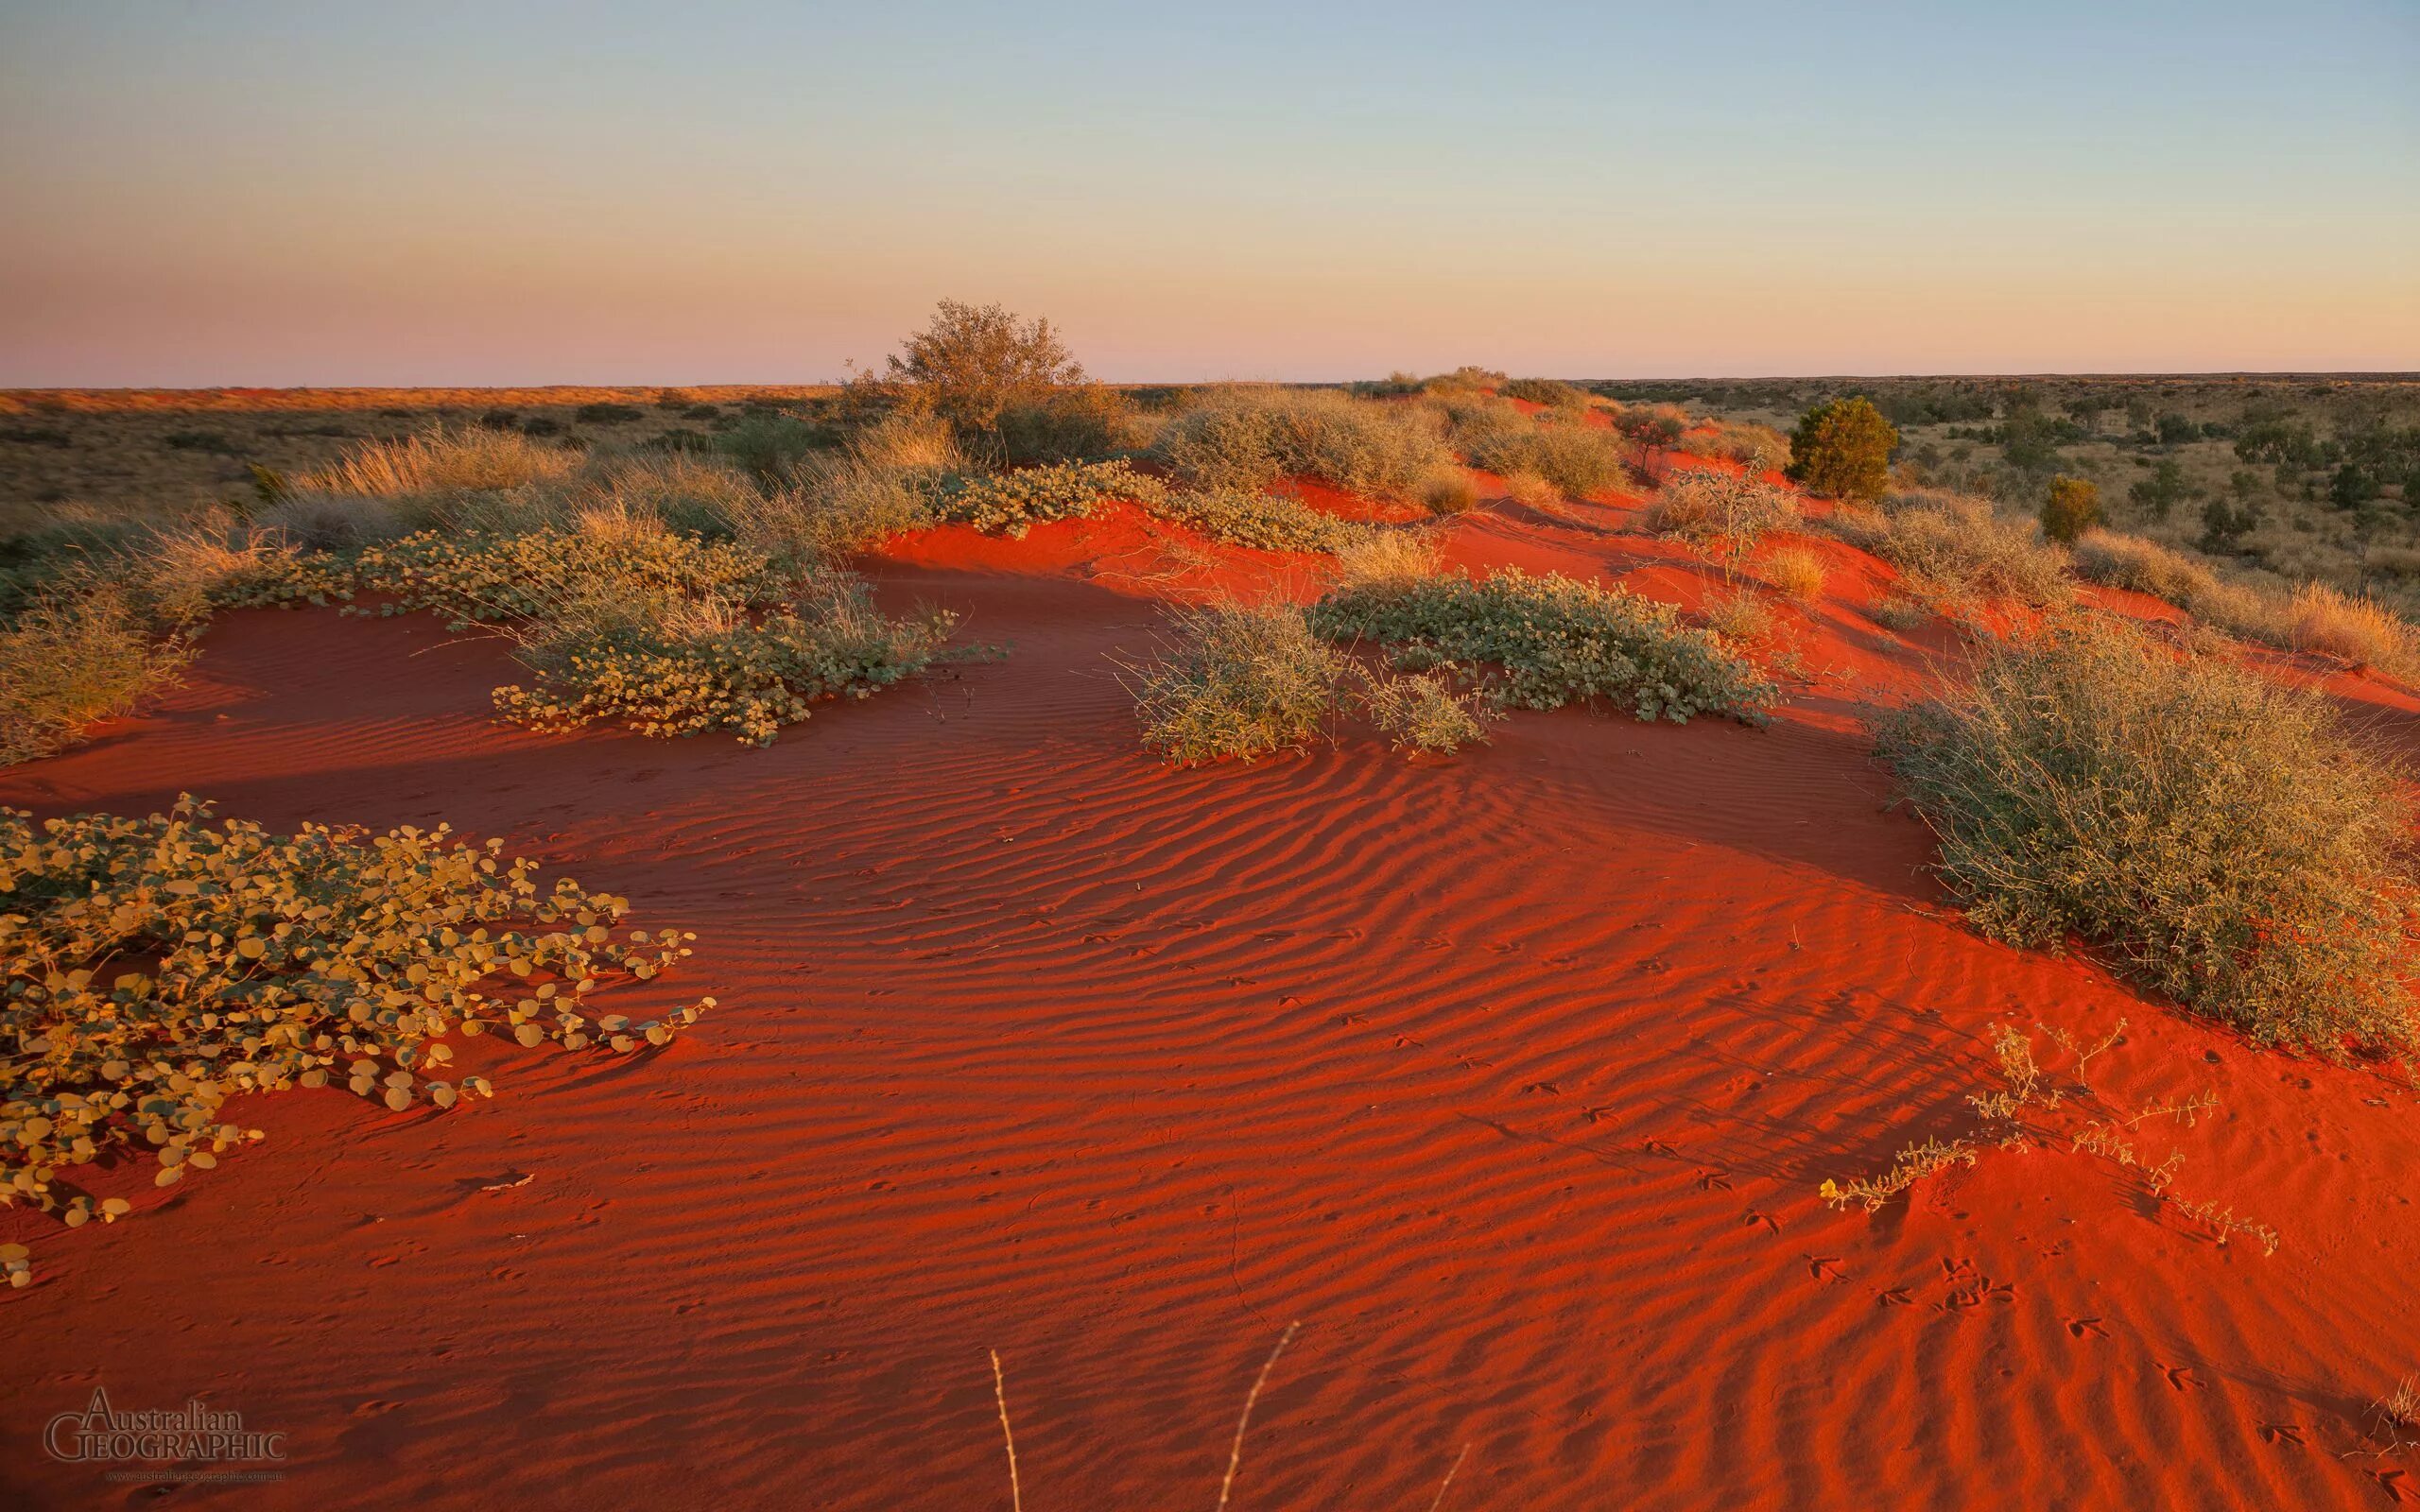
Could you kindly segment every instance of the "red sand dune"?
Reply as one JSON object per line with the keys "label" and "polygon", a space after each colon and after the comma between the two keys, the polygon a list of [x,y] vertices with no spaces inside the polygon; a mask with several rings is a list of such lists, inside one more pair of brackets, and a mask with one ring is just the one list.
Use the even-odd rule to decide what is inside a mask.
{"label": "red sand dune", "polygon": [[[1006,1508],[1009,1487],[986,1349],[1002,1357],[1028,1507],[1209,1506],[1243,1392],[1287,1322],[1304,1324],[1256,1407],[1234,1502],[1245,1508],[1425,1507],[1465,1443],[1449,1508],[2365,1507],[2420,1494],[2404,1459],[2359,1456],[2368,1403],[2420,1361],[2415,1098],[2400,1081],[2278,1057],[2145,1002],[2094,968],[1979,940],[1924,873],[1929,843],[1868,762],[1860,717],[1921,686],[1934,655],[1858,614],[1889,570],[1832,543],[1832,592],[1794,624],[1810,677],[1772,729],[1650,726],[1578,710],[1514,716],[1492,746],[1449,763],[1406,762],[1357,732],[1310,757],[1179,772],[1144,757],[1107,655],[1148,651],[1159,595],[1258,570],[1312,591],[1311,560],[1230,553],[1191,577],[1100,568],[1150,532],[1121,513],[1006,542],[938,532],[871,566],[889,602],[943,602],[1009,654],[821,713],[774,746],[531,736],[487,721],[487,689],[511,674],[496,642],[450,637],[430,619],[240,612],[214,627],[189,688],[75,753],[0,776],[0,799],[41,811],[149,810],[190,789],[261,822],[435,823],[493,834],[702,937],[692,967],[645,989],[724,1005],[664,1053],[622,1061],[468,1042],[499,1097],[443,1116],[299,1091],[245,1109],[270,1139],[104,1232],[7,1218],[0,1236],[35,1242],[40,1284],[0,1300],[9,1349],[0,1503],[70,1507],[149,1499],[41,1453],[40,1424],[105,1384],[122,1408],[207,1400],[289,1437],[282,1482],[178,1490],[180,1503],[235,1506]],[[1871,1216],[1825,1210],[1818,1182],[1879,1170],[1904,1143],[1972,1130],[1964,1094],[1987,1088],[1985,1027],[2002,1019],[2095,1039],[2129,1022],[2092,1080],[2114,1106],[2214,1091],[2224,1106],[2191,1127],[2137,1130],[2151,1157],[2186,1153],[2176,1189],[2280,1229],[2283,1247],[2220,1244],[2114,1166],[2057,1149],[1994,1153]],[[1597,504],[1554,520],[1504,507],[1456,524],[1456,559],[1608,575],[1687,601],[1710,570]],[[2346,682],[2408,749],[2420,704]]]}

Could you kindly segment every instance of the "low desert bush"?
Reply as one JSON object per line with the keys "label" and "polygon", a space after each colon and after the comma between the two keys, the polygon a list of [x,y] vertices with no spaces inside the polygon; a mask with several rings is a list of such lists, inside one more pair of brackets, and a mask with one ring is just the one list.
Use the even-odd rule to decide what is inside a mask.
{"label": "low desert bush", "polygon": [[1754,472],[1777,472],[1789,466],[1791,455],[1789,438],[1770,426],[1748,422],[1716,421],[1710,435],[1685,434],[1681,442],[1695,455],[1730,460]]}
{"label": "low desert bush", "polygon": [[1447,755],[1463,746],[1487,742],[1486,722],[1501,716],[1490,696],[1482,691],[1458,692],[1444,676],[1434,672],[1403,673],[1361,672],[1358,702],[1373,726],[1390,738],[1392,747]]}
{"label": "low desert bush", "polygon": [[245,1094],[335,1084],[397,1110],[490,1092],[483,1077],[449,1075],[453,1033],[508,1032],[525,1045],[605,1046],[623,1052],[666,1041],[715,1000],[638,1023],[596,1011],[591,993],[618,980],[652,976],[691,954],[684,931],[625,931],[628,902],[561,879],[542,888],[534,864],[503,856],[502,842],[464,844],[443,827],[371,835],[307,824],[288,837],[239,821],[211,822],[206,806],[185,796],[166,814],[137,819],[93,814],[44,820],[0,808],[0,952],[9,984],[0,1027],[12,1054],[0,1059],[0,1203],[25,1203],[76,1225],[127,1215],[130,1203],[79,1191],[77,1172],[140,1153],[164,1188],[262,1133],[230,1121],[228,1105]]}
{"label": "low desert bush", "polygon": [[1477,506],[1480,491],[1475,481],[1460,467],[1447,465],[1437,468],[1422,478],[1416,489],[1417,499],[1433,514],[1447,515],[1462,513]]}
{"label": "low desert bush", "polygon": [[1221,542],[1268,550],[1334,553],[1363,529],[1288,496],[1231,490],[1170,490],[1150,507],[1153,511]]}
{"label": "low desert bush", "polygon": [[940,483],[903,470],[875,466],[851,455],[814,458],[795,471],[790,483],[734,512],[734,539],[779,560],[805,561],[871,549],[888,538],[936,524],[935,496]]}
{"label": "low desert bush", "polygon": [[810,456],[788,470],[786,483],[754,499],[734,496],[729,534],[777,561],[804,563],[872,548],[890,537],[938,523],[938,497],[969,464],[947,424],[931,416],[892,415],[857,430],[841,449]]}
{"label": "low desert bush", "polygon": [[2095,528],[2079,535],[2071,548],[2076,574],[2088,582],[2142,593],[2188,610],[2218,587],[2217,577],[2207,567],[2148,539]]}
{"label": "low desert bush", "polygon": [[779,594],[780,581],[766,555],[742,545],[673,535],[652,520],[600,511],[592,512],[571,528],[545,527],[519,534],[425,531],[361,552],[356,563],[362,587],[395,595],[389,611],[432,610],[458,627],[544,617],[568,598],[622,599],[633,605],[652,605],[671,599],[759,601]]}
{"label": "low desert bush", "polygon": [[998,415],[997,431],[1001,455],[1009,466],[1106,460],[1135,449],[1143,443],[1143,432],[1132,405],[1118,390],[1098,384],[1083,384],[1041,397],[1010,404]]}
{"label": "low desert bush", "polygon": [[1898,566],[1913,593],[1946,600],[1973,596],[2009,597],[2039,608],[2066,603],[2074,590],[2064,554],[2041,542],[2035,524],[1998,519],[1988,500],[1946,493],[1921,491],[1890,496],[1879,510],[1841,508],[1818,523],[1833,534]]}
{"label": "low desert bush", "polygon": [[1652,531],[1742,555],[1768,532],[1795,525],[1801,517],[1798,499],[1789,490],[1771,484],[1758,475],[1713,469],[1688,468],[1669,473],[1650,503],[1646,523]]}
{"label": "low desert bush", "polygon": [[535,729],[563,732],[608,721],[657,738],[722,730],[752,746],[771,744],[784,727],[808,719],[814,701],[841,696],[863,699],[926,667],[945,639],[955,617],[938,612],[914,620],[892,620],[879,613],[860,582],[834,576],[759,616],[730,601],[677,599],[652,604],[624,600],[565,604],[522,635],[522,660],[538,675],[532,686],[509,685],[495,690],[494,702],[502,716]]}
{"label": "low desert bush", "polygon": [[1389,499],[1409,498],[1422,480],[1450,459],[1423,411],[1408,405],[1358,400],[1335,390],[1239,387],[1207,390],[1194,406],[1170,418],[1161,428],[1154,449],[1189,482],[1201,488],[1259,490],[1286,475],[1306,475],[1357,493]]}
{"label": "low desert bush", "polygon": [[717,434],[714,445],[730,462],[769,488],[782,487],[806,460],[837,442],[837,432],[778,410],[751,408],[732,427]]}
{"label": "low desert bush", "polygon": [[1123,498],[1156,507],[1167,498],[1166,484],[1119,461],[1051,464],[959,479],[942,491],[937,507],[942,519],[967,524],[986,532],[1023,537],[1033,524],[1084,516],[1099,502]]}
{"label": "low desert bush", "polygon": [[526,519],[549,514],[582,462],[579,453],[537,442],[520,432],[470,427],[452,431],[441,428],[401,440],[360,443],[329,466],[297,474],[280,485],[260,521],[316,549],[343,550],[419,530],[454,524],[473,510],[508,507]]}
{"label": "low desert bush", "polygon": [[1448,405],[1455,443],[1461,447],[1472,465],[1509,477],[1525,472],[1543,478],[1566,497],[1582,498],[1613,486],[1624,477],[1625,462],[1622,447],[1613,434],[1572,418],[1526,418],[1509,404],[1491,402]]}
{"label": "low desert bush", "polygon": [[131,712],[143,699],[173,685],[191,654],[179,638],[158,635],[122,592],[105,586],[39,601],[0,630],[0,766],[30,760],[72,747],[94,722]]}
{"label": "low desert bush", "polygon": [[2234,1022],[2258,1040],[2327,1052],[2412,1049],[2416,1028],[2403,975],[2411,940],[2413,895],[2407,862],[2411,818],[2396,775],[2350,738],[2326,702],[2217,659],[2178,659],[2101,618],[2078,616],[2048,634],[1990,648],[1970,688],[1917,705],[1884,727],[1881,748],[1941,844],[1941,874],[1970,902],[1970,919],[1986,933],[2020,945],[2054,948],[2072,936],[2105,949],[2143,982],[2192,1007]]}
{"label": "low desert bush", "polygon": [[1511,380],[1501,386],[1500,392],[1506,398],[1538,404],[1554,409],[1583,410],[1590,406],[1592,396],[1585,390],[1567,383],[1548,379],[1527,378]]}
{"label": "low desert bush", "polygon": [[1333,706],[1342,661],[1312,633],[1302,610],[1288,604],[1223,602],[1175,610],[1161,659],[1131,672],[1144,745],[1171,762],[1187,765],[1232,757],[1248,761],[1274,750],[1302,747],[1315,736]]}
{"label": "low desert bush", "polygon": [[2290,615],[2283,594],[2263,593],[2241,584],[2221,580],[2207,566],[2147,539],[2101,529],[2086,531],[2071,547],[2077,575],[2087,581],[2146,593],[2186,610],[2206,625],[2241,638],[2280,645],[2290,644]]}
{"label": "low desert bush", "polygon": [[1776,689],[1720,637],[1682,626],[1676,609],[1627,592],[1552,575],[1537,579],[1510,569],[1483,580],[1447,575],[1349,581],[1322,597],[1310,610],[1310,625],[1328,640],[1383,644],[1402,670],[1493,665],[1502,668],[1508,703],[1542,710],[1597,697],[1627,703],[1639,718],[1685,722],[1694,714],[1721,713],[1756,723],[1777,696]]}
{"label": "low desert bush", "polygon": [[216,610],[244,607],[270,607],[301,602],[324,603],[352,596],[353,574],[339,558],[308,551],[281,529],[240,522],[216,508],[182,525],[155,529],[141,546],[108,568],[107,575],[154,624],[180,630],[196,628]]}
{"label": "low desert bush", "polygon": [[1827,569],[1821,554],[1805,546],[1787,545],[1775,548],[1765,555],[1758,565],[1759,574],[1774,590],[1802,602],[1810,602],[1820,595],[1827,580]]}

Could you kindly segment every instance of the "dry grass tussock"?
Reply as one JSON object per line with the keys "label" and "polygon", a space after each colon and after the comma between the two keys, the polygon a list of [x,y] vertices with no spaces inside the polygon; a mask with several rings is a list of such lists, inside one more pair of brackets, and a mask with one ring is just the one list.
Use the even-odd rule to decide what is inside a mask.
{"label": "dry grass tussock", "polygon": [[96,721],[132,712],[143,700],[174,684],[191,654],[180,638],[160,636],[122,592],[104,590],[40,602],[0,631],[0,766],[35,759],[70,747]]}
{"label": "dry grass tussock", "polygon": [[1785,545],[1768,551],[1758,563],[1759,574],[1778,592],[1800,602],[1811,602],[1820,595],[1827,581],[1828,570],[1821,554],[1806,546]]}
{"label": "dry grass tussock", "polygon": [[2040,540],[2038,522],[1999,519],[1987,499],[1926,490],[1889,495],[1877,510],[1841,506],[1817,523],[1823,529],[1899,567],[1909,592],[1933,602],[1996,596],[2047,609],[2070,602],[2074,591],[2065,553]]}
{"label": "dry grass tussock", "polygon": [[1336,552],[1339,580],[1347,585],[1375,584],[1434,576],[1441,569],[1441,558],[1434,541],[1422,532],[1407,529],[1390,529],[1368,532],[1344,545]]}
{"label": "dry grass tussock", "polygon": [[2408,679],[2420,664],[2411,627],[2392,610],[2366,596],[2352,596],[2314,581],[2295,591],[2287,609],[2288,637],[2292,649],[2328,656],[2359,667],[2371,668]]}
{"label": "dry grass tussock", "polygon": [[1969,919],[1986,933],[2020,945],[2054,949],[2072,936],[2100,948],[2146,986],[2241,1028],[2256,1040],[2328,1054],[2411,1051],[2420,1036],[2404,973],[2415,922],[2409,812],[2398,774],[2350,735],[2329,703],[2215,658],[2178,658],[2099,616],[2073,616],[2046,634],[1987,646],[1971,685],[1915,706],[1885,726],[1880,747],[1940,842],[1940,873],[1969,901]]}
{"label": "dry grass tussock", "polygon": [[337,463],[294,478],[296,490],[356,496],[398,498],[427,494],[494,491],[567,479],[579,468],[581,458],[575,452],[541,443],[520,433],[474,426],[449,431],[441,429],[398,441],[372,441],[354,448]]}
{"label": "dry grass tussock", "polygon": [[1794,492],[1752,474],[1695,468],[1670,472],[1651,501],[1646,519],[1650,529],[1734,556],[1744,553],[1767,533],[1794,526],[1800,520],[1800,504]]}
{"label": "dry grass tussock", "polygon": [[887,538],[936,523],[942,490],[971,468],[949,425],[936,417],[892,416],[857,433],[840,452],[812,456],[792,471],[790,483],[767,494],[735,496],[726,527],[735,539],[778,559],[818,559],[869,549]]}
{"label": "dry grass tussock", "polygon": [[1340,658],[1313,633],[1299,607],[1278,602],[1251,603],[1230,600],[1171,610],[1159,659],[1147,666],[1125,669],[1121,677],[1135,696],[1143,744],[1172,763],[1190,765],[1230,758],[1247,761],[1277,750],[1301,748],[1312,742],[1335,706],[1335,690],[1344,667]]}

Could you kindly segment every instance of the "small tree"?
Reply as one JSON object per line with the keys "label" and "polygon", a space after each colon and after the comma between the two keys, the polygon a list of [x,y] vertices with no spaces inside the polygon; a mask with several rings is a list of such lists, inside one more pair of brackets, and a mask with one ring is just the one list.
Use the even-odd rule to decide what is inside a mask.
{"label": "small tree", "polygon": [[969,438],[995,436],[1002,413],[1013,404],[1044,401],[1061,389],[1085,383],[1085,372],[1046,319],[1023,320],[998,304],[977,306],[943,299],[926,328],[906,338],[903,353],[888,358],[886,386],[904,403],[936,412]]}
{"label": "small tree", "polygon": [[2129,490],[2129,501],[2155,519],[2166,521],[2176,503],[2193,496],[2196,491],[2186,482],[2180,465],[2172,459],[2164,459],[2155,467],[2152,477],[2135,482]]}
{"label": "small tree", "polygon": [[2087,480],[2061,475],[2051,478],[2040,517],[2046,536],[2055,541],[2071,543],[2101,520],[2101,508],[2097,485]]}
{"label": "small tree", "polygon": [[1868,400],[1858,397],[1826,402],[1806,412],[1791,437],[1792,458],[1788,474],[1812,493],[1834,498],[1871,500],[1878,498],[1889,484],[1889,460],[1899,439],[1895,429]]}

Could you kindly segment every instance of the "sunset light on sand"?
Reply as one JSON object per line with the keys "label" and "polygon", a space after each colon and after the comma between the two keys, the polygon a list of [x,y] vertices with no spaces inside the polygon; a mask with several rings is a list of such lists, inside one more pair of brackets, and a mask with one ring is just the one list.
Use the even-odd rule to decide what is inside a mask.
{"label": "sunset light on sand", "polygon": [[0,1507],[834,1509],[838,1512],[2355,1509],[2420,1500],[2420,15],[2405,5],[969,7],[0,3]]}

